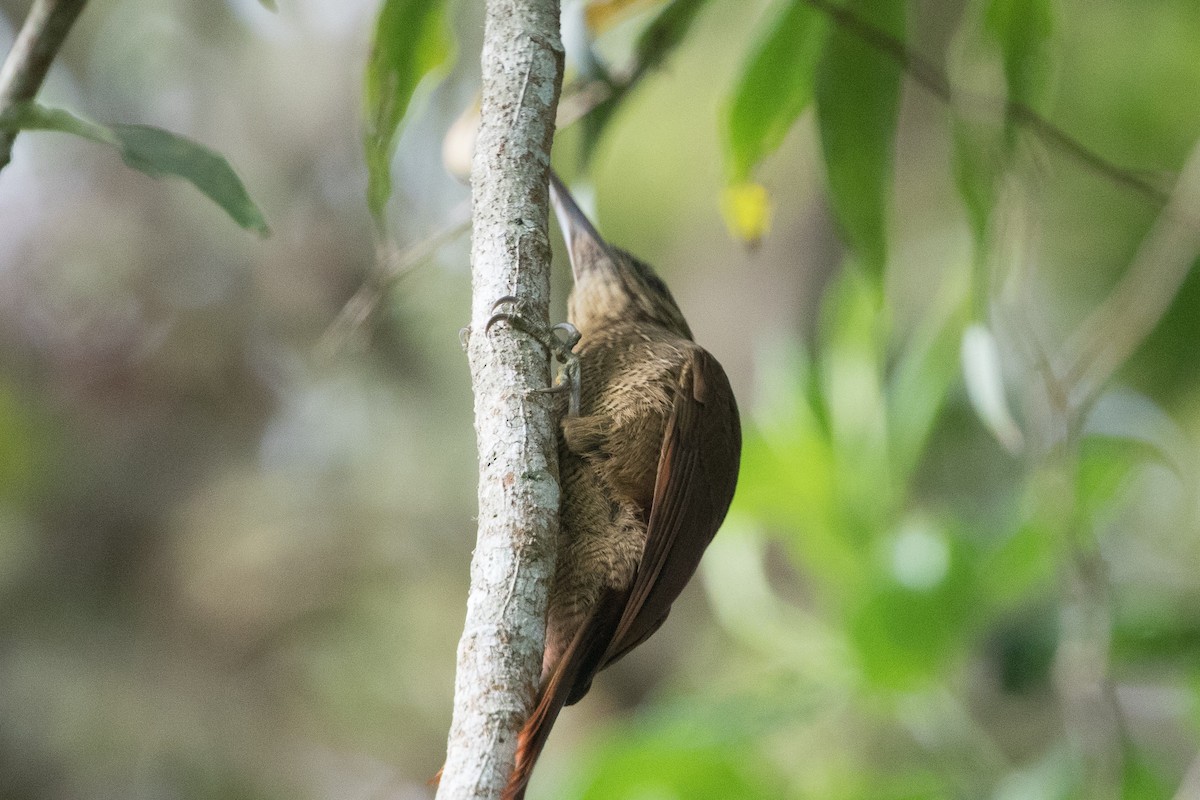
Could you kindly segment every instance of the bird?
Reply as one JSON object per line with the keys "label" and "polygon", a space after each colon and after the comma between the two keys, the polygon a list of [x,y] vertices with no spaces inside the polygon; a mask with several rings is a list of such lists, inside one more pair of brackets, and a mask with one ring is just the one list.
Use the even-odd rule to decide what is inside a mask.
{"label": "bird", "polygon": [[[724,519],[735,492],[740,461],[741,431],[737,405],[727,375],[716,359],[696,341],[669,288],[648,264],[604,240],[554,171],[550,171],[551,201],[567,247],[573,279],[568,305],[568,343],[555,339],[566,360],[561,392],[558,450],[561,493],[556,565],[549,592],[542,672],[534,708],[520,731],[515,764],[501,798],[523,800],[533,769],[561,710],[586,696],[595,675],[641,644],[662,625]],[[516,322],[518,315],[500,311],[490,322]]]}

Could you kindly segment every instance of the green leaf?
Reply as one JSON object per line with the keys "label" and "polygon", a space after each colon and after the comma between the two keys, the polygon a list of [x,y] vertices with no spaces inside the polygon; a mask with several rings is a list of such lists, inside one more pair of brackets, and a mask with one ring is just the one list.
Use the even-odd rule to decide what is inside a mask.
{"label": "green leaf", "polygon": [[443,0],[384,0],[377,19],[372,46],[365,73],[364,103],[366,120],[364,142],[366,163],[368,170],[368,205],[377,225],[382,227],[385,208],[392,191],[391,166],[400,127],[420,83],[426,76],[447,66],[453,56],[453,46],[445,25]]}
{"label": "green leaf", "polygon": [[963,314],[956,300],[947,311],[936,307],[926,316],[897,360],[889,378],[886,396],[891,467],[897,480],[906,485],[910,482],[925,451],[928,440],[951,388],[959,375],[958,341],[963,327]]}
{"label": "green leaf", "polygon": [[778,786],[772,786],[747,765],[751,760],[745,746],[735,749],[727,747],[696,748],[664,745],[652,740],[636,740],[636,746],[620,745],[605,749],[599,766],[586,773],[579,789],[569,795],[584,800],[621,797],[696,798],[763,798],[778,797]]}
{"label": "green leaf", "polygon": [[734,798],[777,798],[786,794],[774,771],[757,766],[753,747],[770,734],[814,716],[818,703],[810,686],[801,684],[785,675],[775,674],[761,677],[753,689],[732,694],[716,691],[675,701],[659,702],[607,736],[595,737],[586,759],[573,770],[569,786],[545,795],[592,800],[607,798],[693,798],[700,800]]}
{"label": "green leaf", "polygon": [[[1052,678],[1055,655],[1060,645],[1058,619],[1053,608],[1036,602],[989,624],[987,649],[991,652],[1000,688],[1007,694],[1030,693],[1047,687]],[[1023,597],[1023,601],[1028,604],[1028,597]]]}
{"label": "green leaf", "polygon": [[1155,665],[1160,668],[1170,665],[1190,666],[1200,664],[1200,621],[1189,606],[1180,607],[1177,600],[1166,594],[1148,593],[1144,596],[1127,598],[1117,605],[1112,631],[1112,653],[1114,660],[1122,665]]}
{"label": "green leaf", "polygon": [[[979,15],[963,24],[967,47],[962,51],[972,53],[987,66],[999,61],[1009,101],[1021,103],[1036,110],[1044,106],[1051,72],[1050,42],[1053,30],[1053,17],[1050,0],[985,0],[967,11]],[[1017,129],[1008,113],[1000,120],[998,104],[994,117],[959,117],[953,124],[955,151],[954,166],[957,186],[964,203],[980,258],[985,251],[998,180],[1016,140]],[[983,74],[992,74],[984,68]]]}
{"label": "green leaf", "polygon": [[658,68],[684,39],[699,12],[708,0],[674,0],[659,13],[646,27],[639,37],[636,45],[637,69],[640,74]]}
{"label": "green leaf", "polygon": [[[6,384],[0,383],[0,499],[7,505],[17,505],[24,500],[24,496],[46,476],[52,474],[46,462],[50,460],[47,453],[50,429],[32,413],[32,407]],[[0,550],[4,550],[4,542],[0,540]]]}
{"label": "green leaf", "polygon": [[994,37],[1001,48],[1005,75],[1010,100],[1017,101],[1036,107],[1042,104],[1048,81],[1050,61],[1048,47],[1053,29],[1053,15],[1049,0],[990,0],[985,15],[985,30]]}
{"label": "green leaf", "polygon": [[[832,205],[851,247],[858,253],[869,273],[880,279],[886,259],[886,214],[891,184],[893,141],[897,118],[901,71],[896,61],[880,52],[878,46],[868,44],[845,24],[839,22],[831,34],[818,70],[815,90],[818,119]],[[903,44],[905,27],[905,3],[901,0],[850,0],[845,12],[857,21]]]}
{"label": "green leaf", "polygon": [[1174,795],[1171,785],[1161,778],[1150,759],[1137,750],[1130,741],[1124,741],[1124,754],[1123,775],[1121,789],[1121,800],[1158,800],[1178,795]]}
{"label": "green leaf", "polygon": [[739,485],[730,514],[756,519],[772,531],[781,534],[805,569],[839,589],[861,581],[863,570],[861,553],[849,540],[843,527],[833,452],[822,410],[817,407],[821,399],[815,371],[801,351],[789,349],[763,353],[758,400],[752,418],[746,418]]}
{"label": "green leaf", "polygon": [[1019,605],[1031,596],[1047,590],[1051,586],[1060,568],[1061,542],[1038,518],[1023,523],[991,545],[981,558],[982,592],[993,606],[1004,609]]}
{"label": "green leaf", "polygon": [[[975,246],[977,261],[985,256],[987,240],[1003,158],[1002,138],[999,127],[960,119],[953,122],[954,158],[953,162],[955,183],[965,207]],[[976,272],[982,271],[983,263],[975,263]]]}
{"label": "green leaf", "polygon": [[766,23],[758,33],[727,106],[725,117],[725,161],[730,184],[745,181],[759,162],[776,150],[795,121],[812,100],[815,67],[828,27],[827,19],[801,0],[778,0],[772,9]]}
{"label": "green leaf", "polygon": [[269,229],[260,211],[249,197],[244,185],[224,157],[193,141],[158,128],[139,125],[103,125],[74,115],[64,110],[27,103],[15,107],[0,117],[0,130],[45,130],[69,133],[116,148],[129,166],[153,177],[171,175],[187,180],[219,206],[241,227],[267,236]]}
{"label": "green leaf", "polygon": [[887,413],[884,379],[884,351],[888,326],[888,311],[880,285],[867,279],[862,270],[848,264],[840,278],[827,289],[821,308],[821,347],[818,365],[820,385],[828,418],[840,517],[838,526],[843,535],[860,546],[865,546],[887,526],[898,505],[888,448]]}
{"label": "green leaf", "polygon": [[846,626],[865,676],[872,685],[891,690],[909,690],[923,686],[938,677],[971,644],[968,634],[975,622],[978,605],[977,583],[959,531],[945,531],[931,521],[915,520],[902,525],[895,533],[881,541],[885,561],[870,583],[865,601],[851,612]]}
{"label": "green leaf", "polygon": [[278,11],[277,3],[273,0],[260,0],[260,4],[269,11],[276,12]]}
{"label": "green leaf", "polygon": [[641,33],[634,48],[635,60],[632,74],[624,83],[614,87],[612,95],[594,108],[583,120],[583,138],[582,149],[585,159],[590,157],[608,124],[627,96],[638,84],[645,75],[659,67],[685,38],[700,10],[704,7],[708,0],[674,0],[657,14]]}

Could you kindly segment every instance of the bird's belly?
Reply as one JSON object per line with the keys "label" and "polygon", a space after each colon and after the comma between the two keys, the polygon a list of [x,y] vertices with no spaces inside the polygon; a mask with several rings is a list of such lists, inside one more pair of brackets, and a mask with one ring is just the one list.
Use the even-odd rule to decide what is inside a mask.
{"label": "bird's belly", "polygon": [[618,497],[597,469],[584,458],[564,453],[560,465],[564,501],[561,508],[559,542],[555,574],[550,593],[547,620],[547,643],[544,664],[554,663],[571,638],[595,607],[605,589],[625,589],[631,584],[645,547],[646,529],[639,510],[632,502]]}

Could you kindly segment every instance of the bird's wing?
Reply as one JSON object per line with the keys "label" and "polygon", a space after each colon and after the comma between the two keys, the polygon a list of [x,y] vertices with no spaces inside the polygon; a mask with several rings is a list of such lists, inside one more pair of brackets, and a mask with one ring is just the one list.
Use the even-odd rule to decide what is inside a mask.
{"label": "bird's wing", "polygon": [[693,348],[680,370],[674,404],[665,428],[650,511],[644,552],[610,645],[599,668],[603,669],[645,640],[663,623],[671,606],[697,568],[702,555],[723,520],[734,493],[740,456],[741,436],[736,406],[724,371],[713,357],[699,347]]}
{"label": "bird's wing", "polygon": [[574,703],[587,692],[594,675],[642,642],[663,623],[673,602],[697,568],[701,556],[724,517],[735,488],[740,452],[740,430],[737,412],[725,374],[717,362],[698,346],[692,351],[680,370],[676,396],[665,430],[659,459],[643,557],[631,586],[624,590],[606,589],[589,618],[540,687],[535,709],[520,732],[515,766],[501,800],[523,800],[529,777],[561,707]]}

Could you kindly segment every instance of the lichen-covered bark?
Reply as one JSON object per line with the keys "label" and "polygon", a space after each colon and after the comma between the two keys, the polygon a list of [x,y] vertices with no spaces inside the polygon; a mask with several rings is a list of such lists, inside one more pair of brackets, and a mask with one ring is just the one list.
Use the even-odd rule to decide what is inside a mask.
{"label": "lichen-covered bark", "polygon": [[489,0],[482,59],[483,75],[481,123],[472,170],[474,211],[472,251],[473,298],[468,352],[475,396],[475,414],[480,468],[478,531],[464,633],[459,645],[454,710],[445,765],[437,796],[440,800],[499,797],[514,761],[517,734],[530,709],[538,680],[545,633],[546,594],[553,571],[559,502],[555,420],[550,396],[529,393],[549,383],[547,352],[530,337],[503,324],[484,334],[495,301],[506,295],[520,297],[520,313],[536,325],[548,322],[550,248],[547,227],[549,155],[562,74],[558,0]]}

